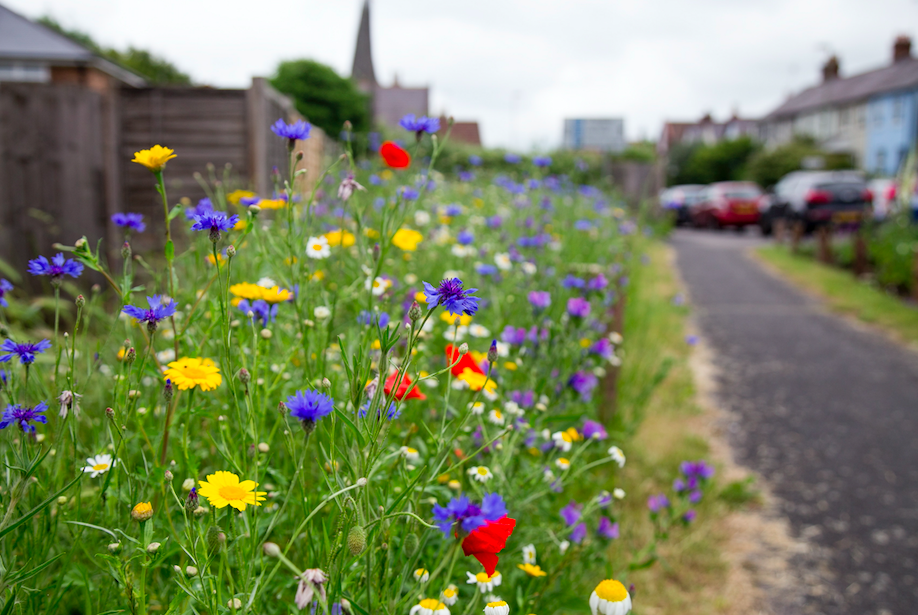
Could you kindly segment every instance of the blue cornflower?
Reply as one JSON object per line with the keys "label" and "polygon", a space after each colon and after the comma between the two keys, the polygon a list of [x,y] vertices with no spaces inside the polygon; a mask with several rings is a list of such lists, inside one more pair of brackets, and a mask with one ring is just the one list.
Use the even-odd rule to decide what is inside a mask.
{"label": "blue cornflower", "polygon": [[457,241],[462,245],[468,245],[474,242],[474,235],[471,231],[465,230],[461,230],[457,235]]}
{"label": "blue cornflower", "polygon": [[475,155],[470,155],[468,158],[468,163],[473,166],[479,166],[482,164],[483,160],[481,156]]}
{"label": "blue cornflower", "polygon": [[569,274],[562,281],[562,286],[565,288],[584,288],[586,284],[585,280]]}
{"label": "blue cornflower", "polygon": [[498,271],[497,266],[483,263],[476,266],[476,273],[483,276],[492,275],[496,274]]}
{"label": "blue cornflower", "polygon": [[212,242],[216,243],[220,238],[220,231],[229,231],[235,226],[239,219],[238,215],[227,216],[224,212],[215,212],[194,216],[195,223],[190,230],[199,231],[209,231],[209,236]]}
{"label": "blue cornflower", "polygon": [[279,304],[270,305],[265,301],[261,299],[255,300],[250,303],[247,299],[242,299],[237,306],[243,313],[247,314],[251,311],[253,314],[252,318],[261,320],[263,327],[267,327],[269,323],[274,321],[279,309]]}
{"label": "blue cornflower", "polygon": [[414,114],[407,114],[400,120],[399,125],[410,132],[415,132],[419,138],[422,133],[426,132],[432,134],[440,130],[440,120],[437,118],[431,118],[424,116],[416,118]]}
{"label": "blue cornflower", "polygon": [[507,515],[506,507],[500,495],[495,493],[491,493],[484,496],[480,505],[472,502],[465,494],[453,499],[444,507],[437,504],[433,507],[434,522],[445,535],[449,536],[454,523],[458,523],[463,533],[467,534],[484,525],[488,521],[497,521]]}
{"label": "blue cornflower", "polygon": [[411,187],[403,186],[398,189],[398,194],[406,201],[411,201],[419,199],[419,192]]}
{"label": "blue cornflower", "polygon": [[507,153],[504,157],[505,162],[512,164],[517,164],[521,162],[521,158],[518,154]]}
{"label": "blue cornflower", "polygon": [[444,215],[448,217],[453,217],[461,215],[463,211],[461,205],[455,204],[450,204],[445,207],[444,211]]}
{"label": "blue cornflower", "polygon": [[391,319],[388,313],[384,312],[374,313],[363,309],[358,315],[357,322],[365,326],[371,326],[377,323],[380,328],[385,328],[389,324]]}
{"label": "blue cornflower", "polygon": [[58,253],[49,261],[45,256],[40,256],[36,259],[30,260],[28,266],[29,272],[33,275],[51,276],[52,284],[60,284],[64,276],[67,275],[76,278],[80,276],[83,270],[83,264],[73,259],[65,259],[62,253]]}
{"label": "blue cornflower", "polygon": [[43,402],[41,402],[34,407],[29,407],[18,404],[8,405],[0,420],[0,429],[4,429],[12,424],[17,424],[23,432],[30,433],[35,433],[36,429],[32,422],[46,424],[48,418],[43,414],[49,407]]}
{"label": "blue cornflower", "polygon": [[459,171],[458,175],[458,179],[463,182],[470,182],[475,180],[475,174],[469,171]]}
{"label": "blue cornflower", "polygon": [[251,197],[244,197],[240,198],[239,203],[244,206],[249,207],[253,205],[257,205],[261,200],[261,198],[257,196]]}
{"label": "blue cornflower", "polygon": [[[393,420],[400,417],[401,411],[397,406],[396,402],[391,402],[386,414],[387,420]],[[369,408],[371,402],[369,400],[364,404],[363,404],[359,410],[358,415],[359,418],[366,418]],[[377,411],[377,418],[379,418],[382,412]]]}
{"label": "blue cornflower", "polygon": [[115,225],[126,229],[135,231],[139,233],[144,231],[146,227],[145,223],[143,221],[143,215],[136,213],[116,213],[111,216],[111,220]]}
{"label": "blue cornflower", "polygon": [[334,400],[329,396],[315,390],[307,390],[305,391],[296,391],[294,395],[287,398],[286,405],[290,411],[290,415],[299,420],[307,433],[311,433],[317,421],[333,412]]}
{"label": "blue cornflower", "polygon": [[311,125],[303,120],[299,120],[291,124],[287,124],[281,117],[271,126],[271,130],[278,136],[288,139],[290,145],[292,146],[295,141],[308,139],[310,135]]}
{"label": "blue cornflower", "polygon": [[173,315],[176,310],[176,303],[174,299],[170,299],[168,303],[163,303],[163,297],[159,295],[155,295],[147,298],[149,309],[128,305],[124,306],[122,310],[123,312],[136,319],[138,323],[146,323],[148,331],[152,333],[155,331],[159,322]]}
{"label": "blue cornflower", "polygon": [[49,340],[43,340],[35,344],[29,343],[19,344],[10,339],[6,339],[0,347],[0,352],[4,352],[8,353],[0,358],[0,363],[10,361],[14,355],[18,356],[21,364],[28,365],[35,361],[35,354],[43,352],[53,346]]}
{"label": "blue cornflower", "polygon": [[591,221],[586,219],[580,219],[575,222],[574,228],[579,231],[589,231],[593,226]]}
{"label": "blue cornflower", "polygon": [[8,292],[12,291],[14,287],[8,280],[0,278],[0,307],[8,307],[8,302],[5,298],[5,296]]}
{"label": "blue cornflower", "polygon": [[186,217],[189,221],[194,220],[199,216],[212,213],[214,209],[213,205],[209,198],[206,197],[199,200],[197,204],[193,208],[187,209],[184,211]]}
{"label": "blue cornflower", "polygon": [[549,156],[537,156],[532,159],[533,164],[537,167],[549,167],[552,163],[552,158]]}
{"label": "blue cornflower", "polygon": [[376,186],[384,185],[385,181],[377,174],[371,174],[368,181],[371,185]]}
{"label": "blue cornflower", "polygon": [[457,278],[443,279],[437,288],[427,282],[423,282],[425,289],[424,291],[429,311],[441,304],[450,313],[456,315],[463,313],[472,316],[477,311],[479,298],[470,295],[479,289],[463,289],[463,282]]}

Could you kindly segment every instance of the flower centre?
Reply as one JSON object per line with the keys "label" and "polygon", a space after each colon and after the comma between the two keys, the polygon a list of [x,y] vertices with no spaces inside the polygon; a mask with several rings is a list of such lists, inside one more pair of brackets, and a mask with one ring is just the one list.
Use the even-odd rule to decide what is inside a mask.
{"label": "flower centre", "polygon": [[93,470],[96,471],[101,471],[106,469],[110,466],[109,465],[108,463],[100,463],[92,466]]}
{"label": "flower centre", "polygon": [[620,602],[625,600],[628,594],[627,591],[622,583],[616,580],[604,580],[596,587],[595,592],[600,599],[606,600],[612,602]]}
{"label": "flower centre", "polygon": [[495,410],[495,414],[494,415],[496,419],[502,419],[502,415],[501,411],[497,410]]}
{"label": "flower centre", "polygon": [[482,476],[487,476],[488,474],[488,469],[484,467],[480,467],[477,469],[477,473]]}
{"label": "flower centre", "polygon": [[446,607],[436,599],[428,598],[420,601],[419,606],[426,609],[437,610],[443,609]]}
{"label": "flower centre", "polygon": [[488,608],[489,607],[496,607],[507,606],[507,603],[504,601],[497,601],[495,602],[491,602],[487,603]]}
{"label": "flower centre", "polygon": [[226,485],[219,488],[219,493],[222,498],[235,501],[242,500],[246,497],[247,493],[245,490],[236,485]]}
{"label": "flower centre", "polygon": [[207,378],[207,373],[199,368],[186,366],[183,370],[184,375],[188,378],[194,380],[201,380]]}
{"label": "flower centre", "polygon": [[480,583],[484,583],[490,580],[490,578],[488,574],[484,572],[481,572],[476,574],[476,581]]}
{"label": "flower centre", "polygon": [[448,588],[443,591],[443,595],[448,598],[451,598],[457,595],[457,591],[452,589]]}

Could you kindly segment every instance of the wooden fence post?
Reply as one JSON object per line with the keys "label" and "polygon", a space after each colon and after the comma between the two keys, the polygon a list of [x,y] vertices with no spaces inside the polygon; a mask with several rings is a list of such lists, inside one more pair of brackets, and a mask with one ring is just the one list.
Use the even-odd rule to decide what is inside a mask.
{"label": "wooden fence post", "polygon": [[854,257],[854,271],[856,276],[861,276],[867,273],[869,269],[867,244],[862,226],[860,227],[855,234]]}
{"label": "wooden fence post", "polygon": [[804,230],[804,223],[798,220],[794,222],[792,232],[791,245],[791,249],[794,254],[797,254],[799,250],[799,246]]}
{"label": "wooden fence post", "polygon": [[775,220],[773,224],[774,239],[777,244],[782,244],[784,239],[785,229],[785,219],[782,217]]}
{"label": "wooden fence post", "polygon": [[829,224],[823,224],[818,227],[818,260],[825,264],[831,264],[833,261],[833,257],[831,243],[832,232]]}

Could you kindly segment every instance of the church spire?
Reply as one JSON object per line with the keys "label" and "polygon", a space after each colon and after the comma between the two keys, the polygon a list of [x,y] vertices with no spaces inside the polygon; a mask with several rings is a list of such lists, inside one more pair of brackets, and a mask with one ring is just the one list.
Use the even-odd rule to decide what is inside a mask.
{"label": "church spire", "polygon": [[364,1],[357,38],[351,78],[355,81],[360,89],[364,91],[372,91],[377,83],[373,65],[370,34],[369,0]]}

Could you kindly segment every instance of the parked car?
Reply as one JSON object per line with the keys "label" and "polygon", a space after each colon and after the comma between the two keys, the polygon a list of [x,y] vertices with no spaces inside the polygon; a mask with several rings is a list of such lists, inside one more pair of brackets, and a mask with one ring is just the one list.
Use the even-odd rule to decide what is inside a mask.
{"label": "parked car", "polygon": [[874,219],[880,220],[884,219],[896,210],[896,201],[897,187],[895,179],[885,178],[872,179],[867,185],[873,196],[873,215]]}
{"label": "parked car", "polygon": [[706,187],[697,203],[690,209],[690,215],[694,226],[719,229],[728,226],[733,226],[738,229],[757,224],[759,219],[759,201],[763,194],[761,188],[753,182],[717,182]]}
{"label": "parked car", "polygon": [[674,211],[676,216],[676,226],[682,226],[687,225],[690,221],[689,210],[699,199],[705,187],[704,185],[697,185],[690,184],[673,186],[664,190],[660,194],[660,203],[661,207]]}
{"label": "parked car", "polygon": [[829,222],[842,223],[858,223],[873,201],[873,195],[869,189],[863,175],[857,171],[798,171],[787,175],[775,186],[775,190],[767,211],[762,213],[771,221],[779,217],[784,217],[791,221],[803,221],[805,232],[810,232],[818,226]]}

